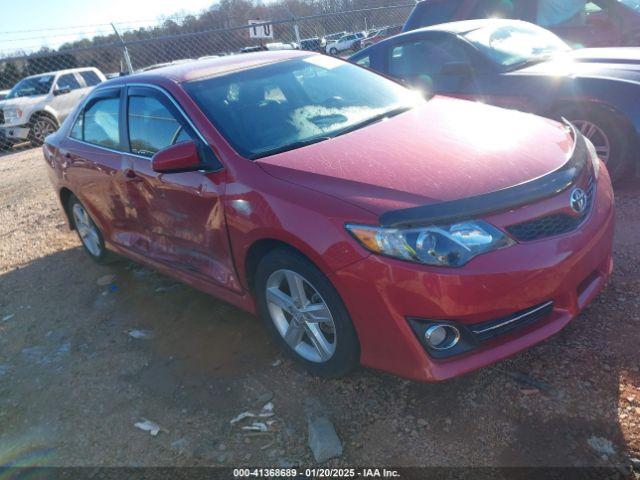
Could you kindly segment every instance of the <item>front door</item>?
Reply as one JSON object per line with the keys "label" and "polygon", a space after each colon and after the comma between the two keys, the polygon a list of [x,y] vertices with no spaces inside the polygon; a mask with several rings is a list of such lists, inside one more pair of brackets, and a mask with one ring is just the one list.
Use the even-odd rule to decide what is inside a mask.
{"label": "front door", "polygon": [[152,156],[160,150],[183,141],[195,141],[201,152],[208,148],[208,153],[214,154],[207,146],[166,93],[151,88],[129,87],[128,94],[127,122],[130,154],[123,173],[128,180],[128,199],[132,212],[148,231],[150,243],[146,246],[148,255],[153,259],[207,279],[234,290],[240,290],[232,263],[221,196],[224,191],[224,172],[205,172],[201,171],[161,174],[153,171],[151,165]]}

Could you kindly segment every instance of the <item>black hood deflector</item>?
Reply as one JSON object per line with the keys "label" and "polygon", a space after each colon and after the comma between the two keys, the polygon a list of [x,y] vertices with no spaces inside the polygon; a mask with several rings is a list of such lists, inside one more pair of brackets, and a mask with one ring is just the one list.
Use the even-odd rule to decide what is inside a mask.
{"label": "black hood deflector", "polygon": [[565,121],[571,130],[574,141],[574,146],[567,162],[560,168],[548,174],[524,183],[493,192],[457,200],[399,210],[395,210],[383,213],[379,218],[381,226],[391,228],[422,226],[447,223],[469,219],[488,214],[516,208],[554,196],[567,189],[577,180],[588,163],[589,154],[584,137],[572,125]]}

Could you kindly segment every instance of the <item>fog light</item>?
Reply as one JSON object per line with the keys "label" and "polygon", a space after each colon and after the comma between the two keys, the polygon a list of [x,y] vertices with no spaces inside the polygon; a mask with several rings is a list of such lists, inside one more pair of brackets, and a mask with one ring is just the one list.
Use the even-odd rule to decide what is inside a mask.
{"label": "fog light", "polygon": [[450,325],[442,324],[430,326],[425,332],[424,337],[428,345],[435,350],[445,350],[454,347],[460,339],[460,333],[458,329]]}

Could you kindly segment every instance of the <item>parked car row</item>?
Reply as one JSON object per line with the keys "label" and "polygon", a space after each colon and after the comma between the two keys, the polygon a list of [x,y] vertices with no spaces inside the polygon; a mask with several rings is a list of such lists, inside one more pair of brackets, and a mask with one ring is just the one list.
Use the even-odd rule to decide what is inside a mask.
{"label": "parked car row", "polygon": [[[70,227],[76,230],[88,256],[102,263],[113,251],[143,263],[262,317],[269,332],[289,355],[313,373],[325,376],[342,376],[361,364],[420,381],[436,381],[458,376],[510,356],[557,333],[594,299],[612,273],[613,193],[608,170],[578,125],[461,99],[421,94],[369,69],[326,55],[292,50],[254,53],[175,65],[108,81],[97,86],[47,141],[43,149],[50,177]],[[429,59],[444,57],[443,84],[463,84],[475,62],[446,61],[450,52],[423,56],[413,45],[432,31],[451,53],[466,34],[466,46],[494,70],[494,83],[519,72],[498,67],[519,65],[529,50],[520,45],[543,34],[517,23],[519,41],[490,62],[493,32],[512,23],[437,28],[382,40],[354,60],[370,68],[377,67],[374,52],[393,66],[396,77],[429,82],[418,71]],[[558,39],[544,37],[549,52],[554,54]],[[529,84],[513,89],[517,95],[527,95]],[[508,40],[507,32],[500,31],[495,39]]]}

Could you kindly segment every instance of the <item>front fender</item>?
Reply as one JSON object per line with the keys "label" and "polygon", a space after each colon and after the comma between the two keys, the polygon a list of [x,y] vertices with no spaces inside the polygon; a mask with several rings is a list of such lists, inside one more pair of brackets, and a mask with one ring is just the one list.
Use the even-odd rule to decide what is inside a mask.
{"label": "front fender", "polygon": [[336,198],[272,177],[257,166],[256,174],[252,176],[251,183],[260,183],[260,185],[249,185],[237,182],[228,184],[225,199],[225,212],[231,246],[238,275],[245,288],[250,287],[246,272],[248,253],[254,244],[262,240],[274,240],[290,245],[305,255],[326,275],[331,277],[332,273],[368,256],[367,252],[348,234],[344,227],[347,222],[371,223],[377,220],[372,214]]}

